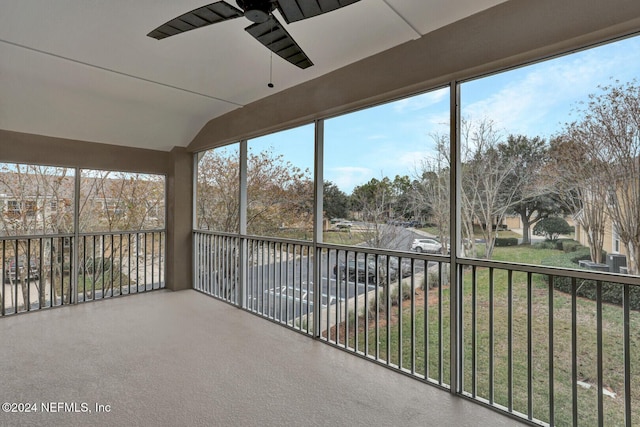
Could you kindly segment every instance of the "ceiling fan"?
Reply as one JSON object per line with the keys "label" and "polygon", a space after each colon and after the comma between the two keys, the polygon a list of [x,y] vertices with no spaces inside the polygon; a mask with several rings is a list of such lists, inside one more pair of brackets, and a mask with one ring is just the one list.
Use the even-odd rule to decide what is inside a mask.
{"label": "ceiling fan", "polygon": [[158,40],[198,28],[244,16],[255,23],[244,29],[252,36],[269,49],[287,61],[303,69],[314,65],[296,42],[273,15],[273,11],[277,9],[284,18],[287,24],[316,16],[357,2],[360,0],[236,0],[239,9],[224,1],[219,1],[193,10],[177,17],[156,28],[147,35]]}

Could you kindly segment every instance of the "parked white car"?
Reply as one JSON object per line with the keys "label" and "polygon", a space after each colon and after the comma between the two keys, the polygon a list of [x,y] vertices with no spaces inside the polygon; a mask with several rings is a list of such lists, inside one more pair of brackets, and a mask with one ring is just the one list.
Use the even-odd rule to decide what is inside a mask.
{"label": "parked white car", "polygon": [[338,229],[349,229],[351,228],[353,224],[349,221],[340,221],[335,224],[335,227]]}
{"label": "parked white car", "polygon": [[420,239],[414,239],[413,244],[412,242],[411,250],[421,253],[421,252],[430,253],[441,253],[442,245],[441,243],[434,239],[426,238]]}

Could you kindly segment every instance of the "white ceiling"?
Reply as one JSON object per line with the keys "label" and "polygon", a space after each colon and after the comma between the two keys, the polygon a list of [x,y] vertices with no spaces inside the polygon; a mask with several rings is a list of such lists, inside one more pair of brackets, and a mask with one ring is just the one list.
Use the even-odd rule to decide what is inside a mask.
{"label": "white ceiling", "polygon": [[302,70],[275,56],[273,60],[273,89],[266,87],[269,80],[269,51],[243,30],[251,22],[241,18],[217,24],[158,41],[146,36],[149,31],[183,13],[212,2],[205,0],[0,0],[0,129],[50,136],[162,150],[187,145],[207,121],[273,93],[296,85],[413,39],[506,0],[365,0],[332,12],[286,26],[287,30],[316,65]]}

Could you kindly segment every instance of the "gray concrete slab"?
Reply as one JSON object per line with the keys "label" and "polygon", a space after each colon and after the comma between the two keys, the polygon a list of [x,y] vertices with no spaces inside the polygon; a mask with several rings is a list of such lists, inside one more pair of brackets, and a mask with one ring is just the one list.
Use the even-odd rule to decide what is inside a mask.
{"label": "gray concrete slab", "polygon": [[0,401],[36,405],[37,413],[0,413],[0,425],[95,426],[285,426],[289,425],[468,426],[501,426],[520,425],[516,421],[481,406],[326,345],[193,291],[161,291],[27,314],[0,319]]}

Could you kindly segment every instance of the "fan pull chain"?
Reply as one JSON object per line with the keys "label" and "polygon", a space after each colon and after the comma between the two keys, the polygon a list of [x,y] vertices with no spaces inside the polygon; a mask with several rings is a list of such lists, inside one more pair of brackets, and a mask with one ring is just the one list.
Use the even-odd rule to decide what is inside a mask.
{"label": "fan pull chain", "polygon": [[271,52],[270,55],[270,77],[268,85],[269,88],[273,88],[274,86],[274,84],[272,82],[272,66],[273,52]]}
{"label": "fan pull chain", "polygon": [[[272,81],[272,74],[273,54],[273,50],[269,47],[270,53],[270,76],[268,85],[269,89],[274,87],[274,85]],[[271,20],[270,25],[270,32],[272,36],[273,30],[273,17],[272,13],[269,13],[270,17],[269,19]]]}

